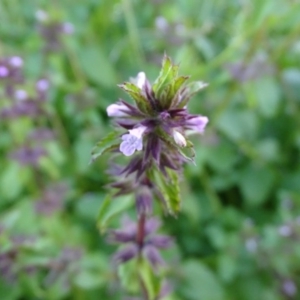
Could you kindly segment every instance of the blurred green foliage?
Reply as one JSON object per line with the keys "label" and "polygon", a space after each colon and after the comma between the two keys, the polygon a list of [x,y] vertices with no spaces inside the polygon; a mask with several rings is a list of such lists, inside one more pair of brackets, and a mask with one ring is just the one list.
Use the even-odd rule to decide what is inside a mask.
{"label": "blurred green foliage", "polygon": [[[26,299],[124,299],[110,257],[115,248],[106,244],[96,227],[97,212],[105,197],[105,185],[110,181],[105,172],[110,162],[102,158],[89,166],[91,147],[112,128],[105,112],[106,107],[125,94],[115,86],[144,70],[151,81],[156,77],[164,51],[180,65],[182,74],[190,74],[194,80],[204,80],[210,86],[191,101],[189,109],[192,113],[209,116],[210,122],[204,136],[194,140],[196,148],[196,166],[188,164],[182,177],[183,210],[178,218],[164,217],[163,231],[174,236],[178,245],[165,256],[170,265],[168,275],[174,287],[174,293],[164,299],[208,300],[299,299],[300,247],[300,166],[299,162],[300,134],[300,40],[300,3],[296,0],[173,1],[155,0],[148,1],[134,0],[111,1],[91,0],[36,1],[0,0],[0,60],[12,56],[20,56],[24,62],[24,82],[16,84],[16,89],[25,90],[31,97],[35,95],[34,84],[41,78],[48,78],[50,86],[43,108],[46,112],[34,117],[0,118],[0,295],[3,300]],[[24,145],[33,145],[27,134],[40,126],[53,130],[56,138],[39,143],[48,151],[35,166],[22,166],[12,157],[14,152]],[[8,108],[14,100],[5,94],[6,80],[0,77],[0,109]],[[58,205],[50,212],[46,202],[46,210],[37,210],[37,204],[49,197]],[[65,24],[64,28],[44,34],[48,24]],[[105,226],[117,227],[118,217]]]}

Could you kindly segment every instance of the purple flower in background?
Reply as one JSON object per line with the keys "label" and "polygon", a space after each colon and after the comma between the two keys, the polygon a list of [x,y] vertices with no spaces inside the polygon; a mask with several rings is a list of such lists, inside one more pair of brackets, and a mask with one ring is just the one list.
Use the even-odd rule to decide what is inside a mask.
{"label": "purple flower in background", "polygon": [[12,83],[21,83],[23,80],[22,68],[23,64],[23,60],[21,57],[17,56],[14,56],[10,57],[0,58],[0,79],[4,79],[8,80]]}
{"label": "purple flower in background", "polygon": [[24,78],[22,70],[23,62],[22,58],[18,56],[11,56],[13,57],[8,57],[0,58],[0,82],[2,81],[4,84],[4,88],[6,96],[13,98],[14,98],[15,88],[15,86],[23,82]]}
{"label": "purple flower in background", "polygon": [[40,159],[42,157],[47,155],[46,150],[40,147],[31,147],[25,146],[15,151],[11,154],[11,158],[17,161],[22,165],[26,166],[27,165],[33,166],[37,166]]}
{"label": "purple flower in background", "polygon": [[282,284],[281,288],[283,293],[287,296],[292,297],[296,295],[297,291],[297,287],[294,281],[290,279],[285,279]]}
{"label": "purple flower in background", "polygon": [[234,63],[230,63],[225,66],[225,69],[228,71],[232,78],[240,82],[246,82],[260,77],[271,73],[275,70],[274,69],[267,61],[265,57],[259,56],[261,57],[256,57],[251,60],[250,62],[246,62],[240,61]]}
{"label": "purple flower in background", "polygon": [[48,90],[50,86],[49,81],[46,79],[39,79],[36,83],[36,90],[39,92],[44,92]]}
{"label": "purple flower in background", "polygon": [[35,208],[36,212],[40,214],[49,216],[58,211],[61,211],[64,205],[64,200],[66,195],[67,189],[67,187],[63,184],[59,184],[47,188],[43,193],[43,194],[40,200],[35,203]]}
{"label": "purple flower in background", "polygon": [[48,79],[42,78],[37,81],[35,86],[36,88],[37,96],[37,100],[40,101],[45,101],[47,97],[47,93],[50,87],[50,81],[49,83]]}
{"label": "purple flower in background", "polygon": [[44,39],[46,43],[46,44],[45,48],[46,52],[59,50],[61,47],[61,41],[60,39],[62,34],[70,35],[74,33],[74,25],[68,22],[61,23],[56,20],[51,20],[49,16],[46,12],[42,10],[38,10],[36,13],[36,17],[39,22],[39,30],[41,35]]}
{"label": "purple flower in background", "polygon": [[55,135],[53,131],[47,128],[38,128],[33,130],[29,133],[28,138],[33,140],[42,142],[46,141],[51,140],[55,137]]}
{"label": "purple flower in background", "polygon": [[20,235],[16,236],[9,237],[10,241],[10,247],[7,249],[0,249],[0,280],[4,279],[6,283],[10,284],[14,284],[17,278],[19,272],[26,272],[27,268],[19,265],[18,260],[21,249],[23,246],[29,247],[34,244],[35,240],[34,237]]}
{"label": "purple flower in background", "polygon": [[70,35],[74,33],[74,26],[73,24],[69,22],[64,22],[66,23],[62,23],[61,28],[62,32],[68,35]]}
{"label": "purple flower in background", "polygon": [[65,287],[69,288],[71,284],[71,279],[79,270],[79,266],[78,264],[82,258],[83,252],[81,248],[77,247],[65,247],[58,256],[52,259],[48,264],[48,273],[44,280],[44,287],[48,287],[52,285],[59,280],[64,279]]}
{"label": "purple flower in background", "polygon": [[21,68],[23,66],[23,62],[22,58],[17,56],[14,56],[9,58],[9,63],[12,67],[17,68]]}
{"label": "purple flower in background", "polygon": [[1,66],[0,64],[0,78],[4,78],[8,76],[9,74],[9,69],[5,66]]}
{"label": "purple flower in background", "polygon": [[149,218],[145,223],[143,239],[142,241],[138,241],[138,225],[130,219],[128,217],[124,217],[121,222],[122,229],[118,230],[111,230],[109,233],[108,240],[110,243],[125,244],[114,256],[113,260],[117,263],[122,263],[130,260],[136,257],[140,254],[146,259],[147,259],[154,269],[165,264],[161,256],[159,250],[168,248],[173,245],[173,240],[170,236],[155,234],[161,224],[156,218]]}
{"label": "purple flower in background", "polygon": [[16,90],[14,96],[15,94],[15,99],[21,101],[22,101],[28,98],[28,95],[26,91],[24,90]]}

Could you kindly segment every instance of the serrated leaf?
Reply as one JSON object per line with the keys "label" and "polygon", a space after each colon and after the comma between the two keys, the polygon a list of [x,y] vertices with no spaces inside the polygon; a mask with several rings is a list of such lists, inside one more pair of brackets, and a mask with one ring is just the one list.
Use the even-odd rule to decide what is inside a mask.
{"label": "serrated leaf", "polygon": [[180,192],[179,185],[179,180],[177,172],[173,170],[169,169],[166,170],[168,178],[166,177],[158,171],[155,172],[156,180],[157,185],[159,190],[162,194],[166,202],[168,212],[175,217],[180,210],[181,206]]}
{"label": "serrated leaf", "polygon": [[172,88],[171,88],[168,96],[172,99],[182,86],[190,77],[191,76],[179,76],[181,77],[177,77],[172,84]]}
{"label": "serrated leaf", "polygon": [[129,82],[125,82],[125,83],[118,85],[121,88],[130,95],[130,96],[135,102],[140,111],[147,114],[152,114],[152,108],[150,103],[147,99],[143,94],[142,90],[134,84]]}
{"label": "serrated leaf", "polygon": [[155,81],[152,87],[156,97],[159,99],[166,85],[176,79],[178,75],[178,71],[179,67],[176,65],[174,65],[169,57],[165,55],[162,64],[162,68],[158,77]]}
{"label": "serrated leaf", "polygon": [[192,82],[184,87],[186,90],[183,92],[184,96],[180,103],[179,103],[177,107],[179,108],[183,108],[194,95],[207,86],[207,84],[201,81],[194,81],[196,82]]}
{"label": "serrated leaf", "polygon": [[114,217],[120,214],[131,207],[133,202],[132,198],[129,196],[125,196],[119,197],[115,199],[112,199],[112,197],[109,193],[104,199],[102,203],[98,214],[97,221],[97,226],[99,230],[103,233],[107,227],[110,220]]}
{"label": "serrated leaf", "polygon": [[114,149],[119,146],[120,143],[119,138],[120,134],[118,132],[112,131],[114,132],[111,132],[105,137],[97,143],[95,147],[92,149],[91,156],[91,162],[95,161],[97,158],[106,152]]}

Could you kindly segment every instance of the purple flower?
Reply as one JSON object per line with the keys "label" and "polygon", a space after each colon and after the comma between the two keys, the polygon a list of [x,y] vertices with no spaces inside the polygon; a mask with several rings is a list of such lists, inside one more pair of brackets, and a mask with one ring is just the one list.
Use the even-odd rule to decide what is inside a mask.
{"label": "purple flower", "polygon": [[206,116],[192,116],[187,121],[185,125],[186,129],[191,130],[197,133],[203,133],[206,126],[209,120],[208,119]]}
{"label": "purple flower", "polygon": [[129,129],[129,134],[126,134],[121,137],[123,141],[120,145],[120,151],[126,156],[131,156],[136,150],[138,151],[142,150],[143,146],[142,141],[142,136],[145,131],[148,128],[142,125],[134,129],[130,130]]}
{"label": "purple flower", "polygon": [[[129,131],[129,133],[122,135],[122,141],[120,144],[120,152],[127,156],[131,156],[137,151],[143,151],[142,165],[144,166],[152,162],[152,157],[161,168],[169,167],[162,164],[166,161],[162,158],[164,151],[167,152],[172,156],[182,156],[179,149],[193,145],[187,139],[186,134],[190,131],[198,133],[203,133],[208,122],[208,117],[193,115],[188,113],[186,105],[193,94],[207,86],[207,84],[202,82],[197,82],[185,85],[185,81],[189,78],[185,76],[176,77],[177,66],[173,65],[168,57],[164,59],[163,68],[170,68],[169,73],[164,74],[162,74],[152,86],[148,80],[144,72],[139,72],[136,78],[131,81],[134,83],[125,83],[119,86],[127,91],[136,102],[136,106],[129,104],[122,100],[115,104],[109,105],[107,109],[108,116],[115,118],[116,124],[121,127]],[[174,79],[169,79],[171,73]],[[169,80],[169,85],[166,84],[167,80]],[[180,162],[178,158],[175,161]],[[165,91],[163,88],[165,83]]]}
{"label": "purple flower", "polygon": [[129,108],[122,103],[118,103],[120,104],[112,104],[107,107],[107,115],[110,117],[125,117],[129,115],[126,113],[130,112]]}

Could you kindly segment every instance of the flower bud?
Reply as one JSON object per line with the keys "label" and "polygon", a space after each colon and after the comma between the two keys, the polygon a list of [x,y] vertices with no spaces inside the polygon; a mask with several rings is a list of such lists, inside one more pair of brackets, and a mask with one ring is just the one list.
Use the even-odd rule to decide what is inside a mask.
{"label": "flower bud", "polygon": [[107,107],[107,115],[110,117],[123,117],[128,116],[127,112],[129,112],[129,109],[123,104],[112,104]]}
{"label": "flower bud", "polygon": [[136,208],[139,215],[144,214],[148,215],[152,213],[152,196],[150,190],[146,187],[142,187],[138,192],[136,196]]}
{"label": "flower bud", "polygon": [[173,132],[173,137],[176,143],[177,144],[182,147],[185,147],[187,145],[185,137],[179,132],[175,130]]}
{"label": "flower bud", "polygon": [[139,72],[136,79],[136,85],[141,89],[143,88],[146,82],[146,76],[144,72]]}
{"label": "flower bud", "polygon": [[138,249],[137,245],[133,244],[129,244],[129,245],[123,248],[116,253],[113,258],[114,262],[117,263],[117,264],[126,262],[134,258],[138,253]]}
{"label": "flower bud", "polygon": [[159,265],[163,265],[165,264],[159,252],[155,247],[151,245],[147,245],[144,249],[143,252],[146,258],[154,269],[156,269]]}

